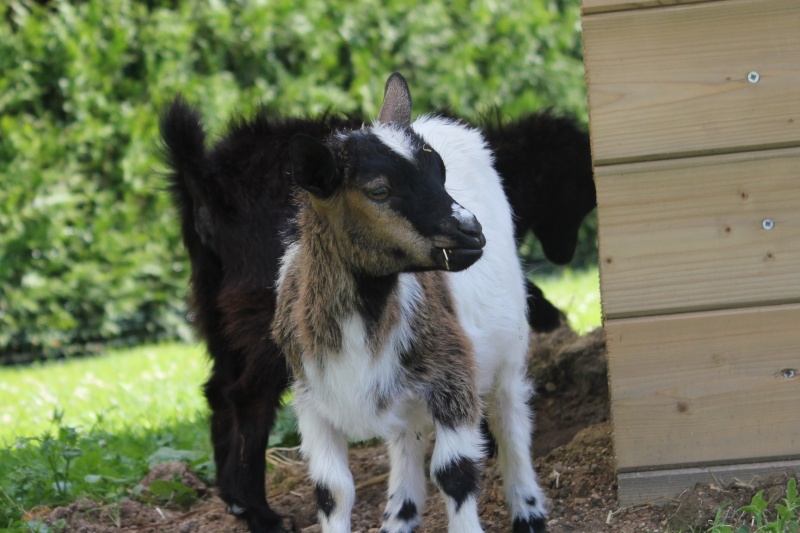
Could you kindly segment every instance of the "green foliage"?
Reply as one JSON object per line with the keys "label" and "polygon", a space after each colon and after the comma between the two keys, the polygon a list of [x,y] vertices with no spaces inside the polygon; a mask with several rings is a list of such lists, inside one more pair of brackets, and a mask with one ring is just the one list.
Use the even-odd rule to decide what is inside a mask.
{"label": "green foliage", "polygon": [[[200,474],[212,476],[211,455],[206,418],[187,417],[187,421],[165,426],[145,433],[127,428],[117,428],[110,432],[103,423],[84,431],[79,428],[64,425],[61,417],[56,416],[50,429],[35,438],[19,438],[14,445],[0,450],[0,528],[19,523],[26,512],[36,506],[47,505],[51,506],[62,505],[81,497],[87,497],[101,501],[112,502],[124,497],[144,497],[136,485],[148,471],[151,457],[158,452],[163,456],[181,457]],[[197,495],[178,483],[165,482],[150,494],[158,504],[168,500],[181,505],[189,505]]]}
{"label": "green foliage", "polygon": [[11,0],[0,23],[0,294],[0,362],[89,351],[103,344],[139,343],[148,339],[188,337],[184,304],[188,267],[174,215],[163,187],[156,147],[158,110],[179,91],[201,108],[212,131],[219,131],[231,111],[250,111],[262,100],[269,109],[288,114],[313,114],[328,109],[376,114],[386,74],[400,69],[412,85],[417,113],[447,106],[473,119],[495,106],[508,117],[550,105],[586,119],[578,0],[458,0],[453,2],[363,0],[357,3],[323,0],[287,0],[222,2],[215,0],[87,0],[83,2]]}
{"label": "green foliage", "polygon": [[148,490],[156,502],[161,504],[172,503],[186,507],[188,507],[198,499],[197,492],[193,489],[184,485],[178,480],[166,481],[168,480],[156,480],[151,483]]}
{"label": "green foliage", "polygon": [[787,484],[786,496],[783,500],[783,504],[779,503],[774,504],[774,510],[770,509],[769,502],[764,499],[764,490],[759,491],[751,498],[751,503],[738,509],[733,514],[739,517],[740,524],[736,526],[728,524],[729,520],[728,506],[724,506],[719,509],[711,526],[705,533],[798,533],[798,509],[800,509],[800,496],[798,496],[797,483],[796,478],[790,478]]}
{"label": "green foliage", "polygon": [[601,315],[599,277],[597,264],[584,269],[574,269],[570,268],[562,269],[556,274],[540,275],[534,270],[530,277],[543,291],[548,299],[567,316],[570,327],[580,334],[585,334],[601,325]]}
{"label": "green foliage", "polygon": [[291,447],[300,445],[300,437],[298,423],[295,411],[290,405],[292,396],[291,392],[287,392],[282,399],[282,406],[277,412],[275,422],[269,436],[269,442],[271,446]]}
{"label": "green foliage", "polygon": [[[136,485],[154,464],[182,460],[207,481],[216,475],[209,437],[208,417],[200,385],[207,373],[201,348],[187,345],[167,344],[113,352],[105,356],[0,369],[0,531],[16,522],[25,532],[38,525],[33,522],[23,527],[19,520],[35,505],[61,505],[83,496],[109,502],[117,501],[122,497],[148,498]],[[280,410],[269,442],[274,446],[292,446],[298,443],[296,420],[293,410],[287,406]],[[152,494],[154,504],[169,500],[181,504],[190,504],[194,495],[168,483]],[[182,379],[174,380],[178,372]]]}

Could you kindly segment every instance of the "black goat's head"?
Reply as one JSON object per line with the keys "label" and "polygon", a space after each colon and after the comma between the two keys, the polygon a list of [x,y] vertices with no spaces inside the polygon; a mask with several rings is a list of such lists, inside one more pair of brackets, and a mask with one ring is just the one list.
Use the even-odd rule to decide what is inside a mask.
{"label": "black goat's head", "polygon": [[480,258],[485,241],[480,224],[474,216],[455,201],[445,189],[446,168],[440,155],[411,129],[411,100],[407,85],[402,76],[396,73],[387,80],[383,104],[377,122],[370,127],[334,134],[325,143],[305,135],[296,135],[291,144],[292,172],[296,183],[309,193],[311,207],[332,229],[340,245],[348,247],[348,256],[356,269],[371,275],[385,275],[393,272],[442,269],[457,271],[467,268]]}

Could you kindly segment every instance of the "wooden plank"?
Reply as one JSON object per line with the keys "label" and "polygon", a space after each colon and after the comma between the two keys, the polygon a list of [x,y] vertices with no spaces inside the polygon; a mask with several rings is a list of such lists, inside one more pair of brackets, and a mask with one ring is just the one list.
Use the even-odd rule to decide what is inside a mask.
{"label": "wooden plank", "polygon": [[[778,147],[800,146],[800,5],[797,0],[730,0],[682,6],[592,15],[583,19],[583,28],[593,154],[596,165]],[[757,83],[749,83],[748,76],[752,71],[760,74]]]}
{"label": "wooden plank", "polygon": [[[603,308],[606,318],[615,318],[721,308],[763,305],[800,301],[800,224],[800,148],[602,167],[596,169],[599,218],[600,264]],[[772,230],[764,230],[764,220],[773,220]]]}
{"label": "wooden plank", "polygon": [[800,318],[800,304],[752,309],[609,321],[605,323],[611,392],[611,404],[618,469],[622,471],[686,467],[733,463],[800,459]]}
{"label": "wooden plank", "polygon": [[647,502],[662,506],[688,488],[693,487],[696,483],[726,486],[737,480],[746,481],[764,479],[770,475],[784,472],[792,474],[800,473],[800,461],[777,461],[779,462],[739,464],[735,465],[642,472],[622,473],[618,475],[618,498],[620,508]]}
{"label": "wooden plank", "polygon": [[637,9],[641,9],[670,6],[715,1],[725,1],[723,0],[583,0],[581,12],[584,17],[591,14]]}

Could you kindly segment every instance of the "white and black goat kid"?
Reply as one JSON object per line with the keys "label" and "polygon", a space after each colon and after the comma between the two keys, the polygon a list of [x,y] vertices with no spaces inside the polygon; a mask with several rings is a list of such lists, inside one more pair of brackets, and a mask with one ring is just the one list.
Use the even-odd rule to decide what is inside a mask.
{"label": "white and black goat kid", "polygon": [[409,533],[419,526],[426,490],[424,459],[427,433],[433,425],[436,439],[431,461],[431,477],[446,501],[450,533],[482,532],[477,509],[481,460],[484,454],[480,426],[484,404],[499,450],[499,460],[515,533],[545,531],[544,495],[537,484],[530,453],[532,424],[528,404],[532,386],[526,381],[525,361],[529,336],[524,279],[517,255],[510,209],[481,133],[444,118],[424,117],[411,124],[411,100],[405,80],[395,73],[387,81],[383,105],[375,125],[332,135],[325,143],[298,134],[290,143],[294,181],[305,191],[298,194],[299,210],[281,262],[273,336],[288,358],[294,375],[294,395],[305,457],[314,483],[322,529],[325,533],[349,533],[355,490],[347,459],[347,438],[364,439],[379,436],[387,439],[392,463],[382,533]]}

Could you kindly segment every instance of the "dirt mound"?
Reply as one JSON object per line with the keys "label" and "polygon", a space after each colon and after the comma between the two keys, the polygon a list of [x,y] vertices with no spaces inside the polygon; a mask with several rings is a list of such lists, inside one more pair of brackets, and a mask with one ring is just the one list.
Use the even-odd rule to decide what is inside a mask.
{"label": "dirt mound", "polygon": [[[533,336],[529,371],[538,385],[534,405],[537,414],[534,450],[539,481],[549,496],[551,511],[548,524],[549,533],[630,533],[674,531],[682,528],[707,526],[720,505],[730,502],[734,509],[749,502],[756,490],[765,489],[765,500],[776,501],[784,496],[787,476],[775,476],[757,485],[742,484],[725,488],[706,484],[686,491],[664,508],[645,505],[621,509],[617,506],[613,443],[611,433],[604,338],[601,329],[581,337],[565,326],[553,332]],[[140,483],[145,489],[138,497],[106,505],[84,499],[38,517],[49,525],[63,519],[69,532],[96,533],[127,531],[155,531],[167,533],[223,532],[246,533],[244,523],[225,513],[225,504],[181,462],[156,466]],[[379,533],[389,466],[385,446],[375,443],[350,449],[350,465],[357,486],[352,528],[354,532]],[[279,512],[294,518],[298,533],[318,533],[314,494],[296,454],[284,451],[268,476],[269,501]],[[480,505],[482,522],[487,533],[508,531],[511,523],[504,505],[502,483],[495,459],[486,460]],[[418,533],[437,533],[448,530],[443,501],[429,482],[429,498]],[[168,491],[176,482],[194,497],[182,501]]]}

